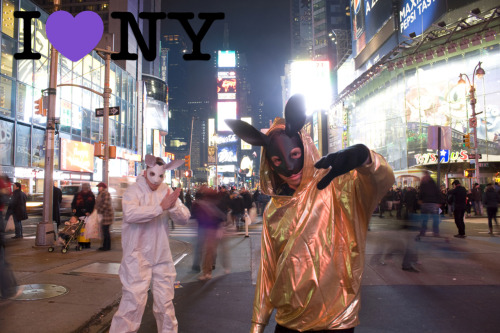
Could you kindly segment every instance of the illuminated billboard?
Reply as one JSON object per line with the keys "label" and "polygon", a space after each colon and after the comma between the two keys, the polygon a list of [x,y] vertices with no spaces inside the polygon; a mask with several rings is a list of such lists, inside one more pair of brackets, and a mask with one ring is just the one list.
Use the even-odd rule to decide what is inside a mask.
{"label": "illuminated billboard", "polygon": [[237,144],[230,144],[232,145],[222,146],[218,146],[218,163],[222,163],[237,162]]}
{"label": "illuminated billboard", "polygon": [[221,68],[232,68],[236,67],[236,52],[234,51],[227,50],[223,51],[219,50],[218,53],[218,67]]}
{"label": "illuminated billboard", "polygon": [[[248,150],[252,149],[252,145],[249,144],[242,140],[241,141],[241,149],[244,150]],[[252,118],[250,117],[242,117],[241,120],[251,125],[252,125]]]}
{"label": "illuminated billboard", "polygon": [[306,102],[306,111],[308,115],[312,114],[315,111],[324,110],[328,110],[332,101],[332,92],[330,76],[330,65],[328,61],[296,61],[291,63],[291,85],[290,96],[294,94],[301,94],[305,96]]}
{"label": "illuminated billboard", "polygon": [[234,71],[218,71],[218,78],[226,78],[230,79],[232,78],[236,78],[236,72]]}
{"label": "illuminated billboard", "polygon": [[217,89],[218,99],[221,100],[227,100],[236,99],[236,78],[220,78],[220,76],[217,80]]}
{"label": "illuminated billboard", "polygon": [[420,35],[446,12],[447,1],[443,0],[429,1],[423,1],[420,3],[415,3],[415,1],[409,0],[403,0],[399,9],[400,29],[400,35],[410,36],[409,35],[414,32],[417,36]]}
{"label": "illuminated billboard", "polygon": [[217,101],[217,131],[226,131],[230,132],[231,130],[226,124],[224,120],[227,119],[236,119],[237,111],[237,101]]}
{"label": "illuminated billboard", "polygon": [[60,158],[61,162],[61,170],[70,171],[83,172],[94,173],[94,145],[82,142],[69,140],[67,139],[61,138]]}

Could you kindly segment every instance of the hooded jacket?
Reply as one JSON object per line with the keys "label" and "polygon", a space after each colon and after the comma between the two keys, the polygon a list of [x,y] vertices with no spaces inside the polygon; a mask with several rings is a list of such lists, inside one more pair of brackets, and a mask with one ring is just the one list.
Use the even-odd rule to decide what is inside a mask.
{"label": "hooded jacket", "polygon": [[[370,151],[371,163],[358,168],[336,178],[324,190],[317,190],[317,184],[330,170],[315,169],[314,165],[321,157],[310,137],[302,130],[300,134],[304,147],[304,163],[301,183],[292,196],[277,196],[275,190],[280,187],[280,178],[273,172],[267,159],[262,157],[261,164],[260,185],[262,192],[272,198],[264,213],[262,239],[261,260],[253,307],[252,332],[263,332],[272,312],[276,307],[276,322],[287,328],[301,331],[343,329],[353,327],[359,323],[360,289],[364,263],[365,242],[369,220],[377,204],[394,182],[393,172],[383,157]],[[269,130],[284,129],[285,121],[278,118]],[[261,156],[266,156],[264,147]]]}

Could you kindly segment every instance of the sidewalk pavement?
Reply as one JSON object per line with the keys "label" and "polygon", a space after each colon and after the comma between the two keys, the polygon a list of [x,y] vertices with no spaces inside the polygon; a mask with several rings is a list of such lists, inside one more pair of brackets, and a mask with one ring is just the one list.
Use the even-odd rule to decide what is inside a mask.
{"label": "sidewalk pavement", "polygon": [[[498,327],[497,308],[500,292],[500,237],[483,237],[471,236],[466,239],[429,239],[419,242],[419,274],[401,271],[401,262],[406,244],[401,232],[377,227],[377,223],[391,220],[373,218],[367,242],[365,274],[362,282],[363,304],[360,316],[362,322],[355,332],[472,332],[477,327],[482,332],[494,332]],[[34,300],[0,300],[0,332],[37,332],[41,333],[96,332],[107,325],[121,297],[121,284],[117,273],[122,254],[120,232],[112,232],[112,250],[105,252],[96,251],[100,244],[93,243],[92,248],[76,252],[73,247],[64,255],[58,249],[50,254],[45,247],[35,247],[34,237],[12,239],[7,235],[6,253],[19,285],[30,285],[24,290],[23,297],[42,298]],[[249,332],[254,286],[260,246],[260,236],[254,232],[250,238],[234,237],[230,245],[235,268],[230,275],[219,273],[209,282],[199,282],[190,270],[191,260],[182,259],[177,269],[182,288],[176,290],[175,303],[180,333],[203,332]],[[190,243],[171,238],[172,253],[175,261],[192,252]],[[149,306],[145,313],[140,332],[154,332],[155,323]],[[275,321],[271,321],[265,332],[272,332]],[[486,223],[486,219],[475,219],[473,223]],[[51,293],[59,296],[43,299]],[[47,288],[43,291],[38,284],[45,284]],[[120,231],[120,221],[113,226]]]}

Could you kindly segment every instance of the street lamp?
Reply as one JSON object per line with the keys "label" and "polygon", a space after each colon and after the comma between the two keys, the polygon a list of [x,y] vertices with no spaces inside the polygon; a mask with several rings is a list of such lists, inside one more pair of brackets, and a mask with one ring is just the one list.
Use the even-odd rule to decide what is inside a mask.
{"label": "street lamp", "polygon": [[475,169],[477,182],[480,183],[479,176],[480,176],[479,171],[479,150],[477,136],[477,120],[476,116],[482,112],[476,114],[475,107],[476,103],[475,90],[475,77],[481,78],[485,75],[485,71],[481,66],[481,62],[478,62],[474,69],[472,77],[472,85],[469,78],[467,74],[462,73],[459,75],[459,79],[458,84],[464,84],[467,82],[463,79],[466,78],[470,86],[469,93],[470,102],[472,111],[472,119],[473,119],[470,123],[473,128],[474,134],[475,161]]}

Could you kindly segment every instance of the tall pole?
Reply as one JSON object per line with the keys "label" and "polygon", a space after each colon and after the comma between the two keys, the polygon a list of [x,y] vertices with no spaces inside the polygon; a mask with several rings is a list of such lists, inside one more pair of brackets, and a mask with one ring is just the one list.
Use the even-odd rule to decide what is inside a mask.
{"label": "tall pole", "polygon": [[437,172],[437,182],[439,190],[441,190],[440,175],[440,170],[441,152],[441,135],[442,137],[441,130],[441,126],[438,126],[438,153]]}
{"label": "tall pole", "polygon": [[[474,136],[475,158],[475,172],[478,185],[479,183],[480,185],[479,156],[479,151],[477,135],[477,126],[478,125],[474,126]],[[473,84],[471,85],[470,92],[470,96],[471,100],[470,102],[472,110],[472,117],[475,119],[476,125],[477,123],[475,108],[476,102],[475,96],[474,77],[475,74],[473,74]]]}
{"label": "tall pole", "polygon": [[110,48],[108,45],[107,51],[104,55],[105,63],[105,77],[103,99],[103,131],[104,149],[103,172],[102,178],[104,183],[109,185],[109,127],[109,102],[112,90],[109,85],[110,85],[110,65],[111,57]]}
{"label": "tall pole", "polygon": [[[42,220],[37,226],[35,242],[35,246],[47,246],[52,245],[55,239],[55,233],[53,225],[53,218],[52,214],[53,202],[53,183],[54,161],[55,121],[56,94],[57,84],[57,75],[58,53],[56,49],[51,44],[50,65],[50,70],[49,87],[47,90],[49,105],[47,115],[45,142],[45,163],[44,186],[44,200]],[[60,0],[54,0],[54,11],[58,10]]]}
{"label": "tall pole", "polygon": [[215,143],[215,187],[217,191],[218,189],[218,156],[217,137],[218,139],[217,135],[213,135],[215,136],[214,145]]}

